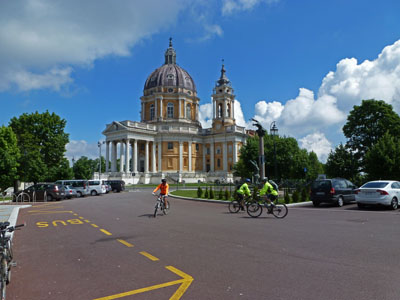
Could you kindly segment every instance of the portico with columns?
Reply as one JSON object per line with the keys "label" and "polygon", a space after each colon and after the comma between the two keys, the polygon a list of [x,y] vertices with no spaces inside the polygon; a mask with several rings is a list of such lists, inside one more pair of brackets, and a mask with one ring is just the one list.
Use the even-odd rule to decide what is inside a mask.
{"label": "portico with columns", "polygon": [[238,160],[240,148],[246,141],[248,135],[244,127],[237,126],[235,121],[234,106],[235,97],[230,82],[227,77],[224,65],[222,65],[221,75],[215,86],[213,96],[213,119],[211,128],[203,129],[199,121],[199,100],[193,79],[185,70],[176,64],[176,54],[170,39],[170,44],[165,53],[165,63],[147,78],[141,102],[140,122],[132,121],[115,121],[107,125],[103,133],[106,138],[106,171],[104,175],[109,179],[123,179],[127,184],[144,183],[158,183],[163,177],[171,181],[190,182],[221,180],[233,181],[233,166]]}

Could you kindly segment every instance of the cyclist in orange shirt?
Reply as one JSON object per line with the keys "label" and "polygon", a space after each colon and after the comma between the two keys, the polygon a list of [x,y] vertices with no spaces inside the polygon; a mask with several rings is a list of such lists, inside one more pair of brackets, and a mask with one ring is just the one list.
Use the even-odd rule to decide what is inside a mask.
{"label": "cyclist in orange shirt", "polygon": [[169,191],[169,186],[166,180],[167,179],[162,179],[160,184],[154,189],[152,194],[155,195],[155,194],[159,189],[160,191],[160,195],[165,196],[164,199],[165,203],[165,207],[167,207],[167,199]]}

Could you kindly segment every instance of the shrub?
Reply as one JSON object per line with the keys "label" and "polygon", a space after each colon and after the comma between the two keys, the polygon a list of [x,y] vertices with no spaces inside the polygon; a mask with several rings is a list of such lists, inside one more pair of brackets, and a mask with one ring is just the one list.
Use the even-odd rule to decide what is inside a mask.
{"label": "shrub", "polygon": [[229,190],[225,189],[225,200],[229,200],[230,198],[230,194]]}
{"label": "shrub", "polygon": [[210,188],[209,199],[214,199],[214,192],[211,186]]}
{"label": "shrub", "polygon": [[221,188],[219,191],[218,199],[221,200],[223,199],[223,193]]}
{"label": "shrub", "polygon": [[301,202],[304,202],[308,200],[308,191],[307,187],[304,187],[301,192]]}
{"label": "shrub", "polygon": [[254,186],[254,188],[252,198],[254,201],[258,201],[258,192],[259,190],[257,186]]}
{"label": "shrub", "polygon": [[203,191],[200,186],[199,186],[197,190],[197,197],[200,198],[202,197]]}
{"label": "shrub", "polygon": [[204,193],[204,198],[208,198],[209,196],[208,189],[206,186],[205,195]]}
{"label": "shrub", "polygon": [[296,190],[295,190],[292,195],[292,201],[295,203],[299,202],[300,198],[299,200],[300,197],[299,192]]}
{"label": "shrub", "polygon": [[287,204],[289,204],[291,199],[290,198],[290,197],[288,189],[285,189],[284,192],[284,202]]}

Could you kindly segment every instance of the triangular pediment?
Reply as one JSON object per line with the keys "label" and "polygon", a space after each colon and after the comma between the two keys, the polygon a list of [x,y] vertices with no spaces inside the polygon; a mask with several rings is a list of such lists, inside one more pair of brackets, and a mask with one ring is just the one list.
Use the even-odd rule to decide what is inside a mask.
{"label": "triangular pediment", "polygon": [[106,134],[118,131],[124,131],[128,129],[128,127],[117,121],[113,121],[111,124],[107,124],[106,129],[101,133]]}

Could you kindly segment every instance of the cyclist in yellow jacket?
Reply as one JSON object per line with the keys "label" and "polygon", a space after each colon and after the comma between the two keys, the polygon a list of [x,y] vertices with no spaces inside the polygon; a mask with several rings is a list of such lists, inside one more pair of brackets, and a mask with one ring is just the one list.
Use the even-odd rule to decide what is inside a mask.
{"label": "cyclist in yellow jacket", "polygon": [[262,180],[263,184],[264,183],[263,187],[260,191],[260,196],[262,196],[266,195],[268,205],[274,204],[272,202],[276,200],[278,196],[278,191],[274,189],[274,188],[270,182],[269,182],[267,177],[264,177]]}
{"label": "cyclist in yellow jacket", "polygon": [[251,195],[251,192],[248,186],[248,183],[251,183],[251,180],[247,178],[243,184],[240,187],[237,191],[237,195],[239,196],[239,201],[241,206],[241,210],[244,210],[244,195],[249,196]]}
{"label": "cyclist in yellow jacket", "polygon": [[160,195],[165,196],[164,199],[165,203],[165,207],[167,207],[167,199],[169,191],[169,186],[166,180],[167,179],[162,179],[160,184],[153,190],[153,196],[159,189],[160,191]]}

